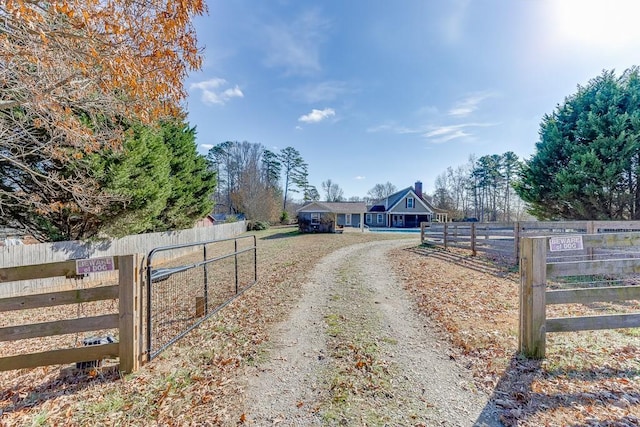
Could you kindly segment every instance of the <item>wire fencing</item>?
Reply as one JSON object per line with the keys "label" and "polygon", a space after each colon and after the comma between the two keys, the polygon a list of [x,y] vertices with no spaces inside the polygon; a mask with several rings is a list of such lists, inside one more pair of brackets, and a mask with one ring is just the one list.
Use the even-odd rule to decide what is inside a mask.
{"label": "wire fencing", "polygon": [[[244,236],[236,238],[157,248],[151,251],[147,258],[146,322],[147,354],[149,361],[229,303],[257,281],[257,252],[255,236]],[[171,252],[184,254],[173,258],[169,256]],[[191,249],[186,255],[185,250]]]}

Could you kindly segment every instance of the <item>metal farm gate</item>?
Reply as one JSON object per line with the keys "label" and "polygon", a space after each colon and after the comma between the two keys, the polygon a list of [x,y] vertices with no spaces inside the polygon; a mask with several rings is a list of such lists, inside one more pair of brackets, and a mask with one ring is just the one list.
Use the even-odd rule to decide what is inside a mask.
{"label": "metal farm gate", "polygon": [[154,248],[147,256],[147,266],[146,313],[147,317],[146,334],[148,360],[152,359],[233,300],[257,281],[257,256],[255,235],[236,238]]}

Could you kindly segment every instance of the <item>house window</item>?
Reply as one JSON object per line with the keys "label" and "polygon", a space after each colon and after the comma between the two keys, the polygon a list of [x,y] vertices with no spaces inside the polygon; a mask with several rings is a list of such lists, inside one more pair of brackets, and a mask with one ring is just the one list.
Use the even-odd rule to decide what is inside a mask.
{"label": "house window", "polygon": [[372,222],[372,218],[371,214],[366,214],[366,223],[369,224]]}
{"label": "house window", "polygon": [[408,199],[407,197],[407,208],[414,208],[414,199],[413,197],[409,197]]}
{"label": "house window", "polygon": [[381,214],[377,214],[377,223],[382,223],[383,221],[383,215]]}
{"label": "house window", "polygon": [[311,223],[312,225],[316,225],[320,224],[320,213],[311,213]]}
{"label": "house window", "polygon": [[352,215],[350,214],[345,214],[345,225],[351,225],[352,217]]}

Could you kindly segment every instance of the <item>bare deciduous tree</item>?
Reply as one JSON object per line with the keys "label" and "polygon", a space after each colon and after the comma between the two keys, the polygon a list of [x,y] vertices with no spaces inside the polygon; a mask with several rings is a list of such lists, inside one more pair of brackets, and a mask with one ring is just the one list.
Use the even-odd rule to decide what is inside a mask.
{"label": "bare deciduous tree", "polygon": [[384,183],[386,184],[376,184],[372,189],[368,191],[367,195],[373,200],[371,201],[377,201],[383,199],[392,194],[396,192],[397,190],[396,186],[389,182]]}
{"label": "bare deciduous tree", "polygon": [[322,188],[326,195],[326,202],[339,202],[344,201],[344,193],[337,183],[332,182],[332,179],[327,179],[329,180],[321,182]]}
{"label": "bare deciduous tree", "polygon": [[121,121],[134,119],[149,123],[161,117],[179,115],[181,101],[186,95],[182,82],[188,71],[199,67],[201,62],[191,18],[205,12],[204,1],[122,0],[64,0],[52,2],[19,0],[0,1],[0,155],[0,216],[5,224],[19,222],[14,213],[27,210],[37,213],[65,210],[94,213],[111,200],[110,196],[103,194],[82,162],[74,162],[93,152],[106,148],[118,148],[123,140]]}

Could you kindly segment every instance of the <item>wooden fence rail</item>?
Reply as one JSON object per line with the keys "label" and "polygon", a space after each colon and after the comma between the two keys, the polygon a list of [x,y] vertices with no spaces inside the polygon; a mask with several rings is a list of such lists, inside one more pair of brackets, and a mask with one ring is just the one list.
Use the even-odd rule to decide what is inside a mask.
{"label": "wooden fence rail", "polygon": [[[547,253],[550,249],[553,237],[524,237],[521,241],[520,266],[520,276],[521,280],[520,293],[519,349],[525,356],[533,358],[544,358],[546,347],[546,333],[590,330],[640,327],[640,313],[556,318],[546,318],[546,306],[552,304],[579,304],[631,300],[640,300],[640,286],[616,286],[559,290],[547,290],[547,278],[605,275],[640,274],[640,259],[564,260],[560,262],[548,262]],[[579,241],[585,250],[613,247],[640,247],[640,233],[617,233],[604,235],[579,235]]]}
{"label": "wooden fence rail", "polygon": [[640,221],[528,221],[524,222],[479,223],[467,222],[433,223],[421,222],[421,242],[443,246],[444,248],[455,247],[470,250],[474,257],[478,252],[491,253],[511,258],[516,261],[519,259],[520,242],[523,237],[529,237],[571,234],[600,234],[604,233],[640,231]]}
{"label": "wooden fence rail", "polygon": [[[0,313],[12,311],[52,307],[63,305],[97,301],[118,299],[118,313],[31,324],[24,324],[0,328],[0,342],[14,341],[26,339],[118,328],[119,332],[118,342],[74,348],[56,349],[42,352],[9,356],[0,358],[0,371],[97,360],[107,357],[119,357],[119,369],[124,372],[131,372],[138,369],[141,359],[141,298],[140,267],[141,258],[137,255],[128,255],[114,258],[113,267],[118,270],[118,285],[5,298],[0,299]],[[71,277],[76,275],[76,261],[61,262],[0,269],[0,282],[6,282],[53,277]]]}
{"label": "wooden fence rail", "polygon": [[[233,223],[219,224],[207,227],[198,227],[191,229],[126,236],[118,239],[109,239],[86,242],[78,241],[54,242],[13,246],[0,246],[0,267],[17,267],[27,265],[47,265],[72,259],[127,255],[134,253],[147,253],[157,247],[184,244],[199,241],[205,241],[225,239],[237,236],[246,231],[246,225],[245,220]],[[74,284],[72,280],[66,280],[64,275],[17,282],[6,282],[0,281],[0,298],[67,290],[74,289]],[[117,275],[113,273],[113,281],[117,281]],[[169,255],[174,257],[179,255],[175,252]],[[103,273],[100,277],[105,277],[107,273]],[[189,251],[188,247],[185,252]]]}

